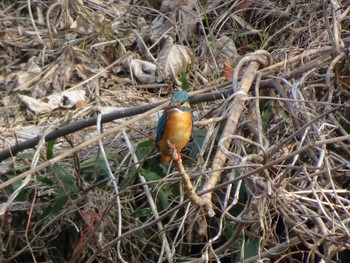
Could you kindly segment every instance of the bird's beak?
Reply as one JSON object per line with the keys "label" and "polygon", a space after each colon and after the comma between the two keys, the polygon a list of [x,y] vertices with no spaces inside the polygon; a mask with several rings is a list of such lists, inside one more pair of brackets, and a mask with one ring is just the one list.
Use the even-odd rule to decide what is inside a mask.
{"label": "bird's beak", "polygon": [[164,110],[164,111],[168,111],[167,110],[181,106],[181,103],[175,103],[173,104],[169,104]]}

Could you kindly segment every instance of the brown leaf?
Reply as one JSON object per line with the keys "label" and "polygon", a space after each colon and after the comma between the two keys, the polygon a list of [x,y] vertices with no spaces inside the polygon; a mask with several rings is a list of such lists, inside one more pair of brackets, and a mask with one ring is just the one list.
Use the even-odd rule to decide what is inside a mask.
{"label": "brown leaf", "polygon": [[239,10],[239,12],[237,12],[237,14],[243,16],[243,18],[246,14],[248,10],[247,9],[254,3],[250,0],[244,0],[246,1],[241,1],[235,8],[235,10]]}
{"label": "brown leaf", "polygon": [[224,69],[224,76],[226,80],[232,80],[233,76],[233,69],[231,68],[228,68]]}
{"label": "brown leaf", "polygon": [[180,68],[186,68],[189,63],[190,65],[193,55],[191,51],[188,47],[182,45],[174,44],[172,38],[167,37],[162,49],[159,53],[157,60],[159,64],[159,70],[161,73],[161,77],[165,79],[170,79],[170,80],[178,82],[177,78]]}

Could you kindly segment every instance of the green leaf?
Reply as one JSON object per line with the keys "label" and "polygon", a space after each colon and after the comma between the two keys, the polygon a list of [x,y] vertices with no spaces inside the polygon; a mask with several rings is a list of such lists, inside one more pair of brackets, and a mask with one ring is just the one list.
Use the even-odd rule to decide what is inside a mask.
{"label": "green leaf", "polygon": [[136,154],[140,161],[141,160],[147,158],[153,150],[154,148],[154,141],[152,140],[146,140],[148,141],[144,141],[138,144],[136,150]]}
{"label": "green leaf", "polygon": [[233,236],[234,234],[235,229],[234,225],[229,222],[225,222],[224,227],[224,233],[227,238],[229,238]]}
{"label": "green leaf", "polygon": [[35,153],[34,151],[29,151],[27,152],[16,155],[18,156],[16,157],[22,160],[32,160],[33,157]]}
{"label": "green leaf", "polygon": [[48,142],[47,145],[46,152],[46,156],[48,160],[53,158],[53,151],[56,140],[52,140]]}
{"label": "green leaf", "polygon": [[254,256],[258,254],[259,250],[259,240],[255,238],[249,238],[247,242],[244,247],[244,259],[247,259]]}
{"label": "green leaf", "polygon": [[37,179],[38,181],[48,186],[50,186],[50,187],[55,185],[54,181],[44,176],[38,176]]}
{"label": "green leaf", "polygon": [[[80,170],[84,175],[85,180],[90,181],[94,180],[97,177],[101,178],[105,178],[109,177],[107,167],[103,157],[100,157],[96,158],[92,158],[84,161],[79,164],[79,168]],[[107,159],[112,162],[111,163],[115,162],[115,159],[113,154],[107,154]],[[119,168],[114,165],[109,165],[113,173],[115,171]]]}
{"label": "green leaf", "polygon": [[[21,180],[17,181],[16,181],[7,186],[3,188],[4,194],[8,196],[10,195],[20,187],[23,181]],[[17,172],[15,170],[14,173],[10,172],[6,173],[5,174],[1,176],[2,180],[7,181],[16,177],[17,176]],[[19,193],[16,198],[16,201],[25,201],[27,198],[27,194],[25,188],[19,192]],[[3,180],[6,178],[8,180]]]}
{"label": "green leaf", "polygon": [[67,202],[68,198],[62,189],[55,199],[53,205],[48,206],[44,211],[40,218],[40,220],[50,217],[53,217],[59,214],[60,213]]}
{"label": "green leaf", "polygon": [[80,163],[80,169],[85,171],[88,172],[92,170],[97,166],[99,170],[100,169],[102,170],[106,169],[106,166],[104,161],[102,157],[98,157],[100,158],[94,158],[88,159]]}
{"label": "green leaf", "polygon": [[187,91],[189,90],[190,86],[188,81],[187,78],[185,69],[181,67],[179,70],[180,75],[180,79],[179,77],[181,84],[182,90]]}
{"label": "green leaf", "polygon": [[189,155],[189,156],[191,160],[196,160],[200,150],[201,146],[202,146],[206,136],[207,132],[206,130],[198,130],[196,129],[192,131],[193,143],[192,148],[190,145],[191,151]]}
{"label": "green leaf", "polygon": [[[156,183],[151,183],[150,186],[157,194],[157,201],[158,201],[160,206],[162,209],[166,209],[170,204],[167,192],[164,190],[166,190],[164,186],[162,188],[158,189],[156,189],[157,185]],[[157,181],[163,178],[154,172],[143,169],[139,169],[139,173],[143,176],[144,176],[147,181]]]}
{"label": "green leaf", "polygon": [[[56,139],[48,141],[46,151],[46,156],[48,160],[53,158],[53,154],[54,146],[56,142]],[[70,122],[71,121],[67,120],[66,121],[60,124],[59,127],[61,128],[67,126]]]}
{"label": "green leaf", "polygon": [[63,184],[67,192],[73,192],[77,193],[78,191],[77,187],[76,186],[74,176],[70,173],[64,168],[60,165],[58,164],[54,164],[52,168],[53,172],[56,174]]}
{"label": "green leaf", "polygon": [[147,208],[138,209],[132,213],[132,217],[135,218],[139,218],[144,217],[149,218],[152,214],[151,208],[147,207]]}
{"label": "green leaf", "polygon": [[[162,177],[158,175],[158,174],[148,170],[140,168],[139,171],[140,174],[145,177],[147,181],[152,181],[161,180],[162,178]],[[150,184],[153,185],[155,185],[155,183]]]}
{"label": "green leaf", "polygon": [[169,199],[167,193],[162,189],[161,189],[157,192],[158,194],[158,199],[161,210],[163,210],[167,209],[170,205]]}
{"label": "green leaf", "polygon": [[288,122],[291,122],[291,118],[287,112],[283,109],[279,107],[279,108],[276,109],[280,117],[281,116],[283,119],[284,120]]}
{"label": "green leaf", "polygon": [[273,111],[273,108],[271,102],[267,102],[266,107],[265,105],[264,110],[261,118],[262,122],[262,129],[265,130],[268,125],[270,119]]}
{"label": "green leaf", "polygon": [[154,146],[154,140],[148,140],[138,143],[137,147],[140,148],[149,148]]}

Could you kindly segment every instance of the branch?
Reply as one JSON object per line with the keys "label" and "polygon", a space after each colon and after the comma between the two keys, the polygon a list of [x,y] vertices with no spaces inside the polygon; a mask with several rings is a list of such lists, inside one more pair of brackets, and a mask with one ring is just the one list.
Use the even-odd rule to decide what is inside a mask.
{"label": "branch", "polygon": [[182,181],[191,203],[195,204],[201,207],[201,206],[205,205],[205,203],[203,199],[197,195],[195,191],[189,176],[186,171],[182,163],[181,155],[173,144],[168,140],[167,141],[168,153],[174,161],[176,161],[179,172],[182,174]]}
{"label": "branch", "polygon": [[[47,142],[73,133],[88,127],[96,125],[97,117],[93,117],[88,119],[78,121],[61,128],[55,130],[48,133],[45,137],[45,141]],[[120,110],[109,113],[102,116],[101,123],[107,123],[117,119],[138,115],[148,111],[160,105],[166,101],[164,100],[160,102],[142,106]],[[44,135],[39,135],[33,138],[16,144],[0,152],[0,162],[10,157],[14,156],[18,153],[24,150],[28,149],[33,148],[39,144],[40,138]],[[232,92],[231,89],[227,89],[221,92],[216,92],[196,95],[189,99],[192,104],[209,101],[227,98]]]}
{"label": "branch", "polygon": [[[260,63],[268,64],[268,57],[265,51],[263,54],[262,54],[258,51],[243,59],[246,61],[250,60],[249,64],[248,64],[242,77],[241,85],[234,98],[232,102],[230,111],[227,115],[227,121],[221,137],[220,141],[224,149],[229,149],[231,144],[232,139],[228,139],[226,138],[235,133],[238,122],[241,115],[245,107],[245,100],[252,84],[259,69]],[[211,174],[209,179],[204,187],[204,191],[205,190],[215,187],[219,180],[221,176],[221,169],[224,165],[227,159],[227,157],[221,149],[217,149],[213,162],[212,167],[213,172]],[[207,192],[202,198],[204,199],[205,203],[209,205],[207,208],[208,214],[212,218],[215,214],[211,202],[212,192]],[[235,84],[237,80],[233,79],[233,84]],[[239,70],[236,67],[235,71]]]}

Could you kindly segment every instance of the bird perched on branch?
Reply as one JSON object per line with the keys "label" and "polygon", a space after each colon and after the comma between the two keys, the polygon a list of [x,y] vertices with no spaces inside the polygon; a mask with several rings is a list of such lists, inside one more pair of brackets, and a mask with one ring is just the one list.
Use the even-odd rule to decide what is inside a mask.
{"label": "bird perched on branch", "polygon": [[166,107],[158,123],[157,128],[157,132],[156,139],[157,145],[161,154],[161,161],[163,164],[167,164],[170,162],[171,158],[168,151],[167,140],[169,140],[176,148],[179,151],[186,146],[190,138],[192,131],[193,122],[192,117],[192,110],[190,106],[188,94],[186,91],[175,91],[171,99],[169,106]]}

